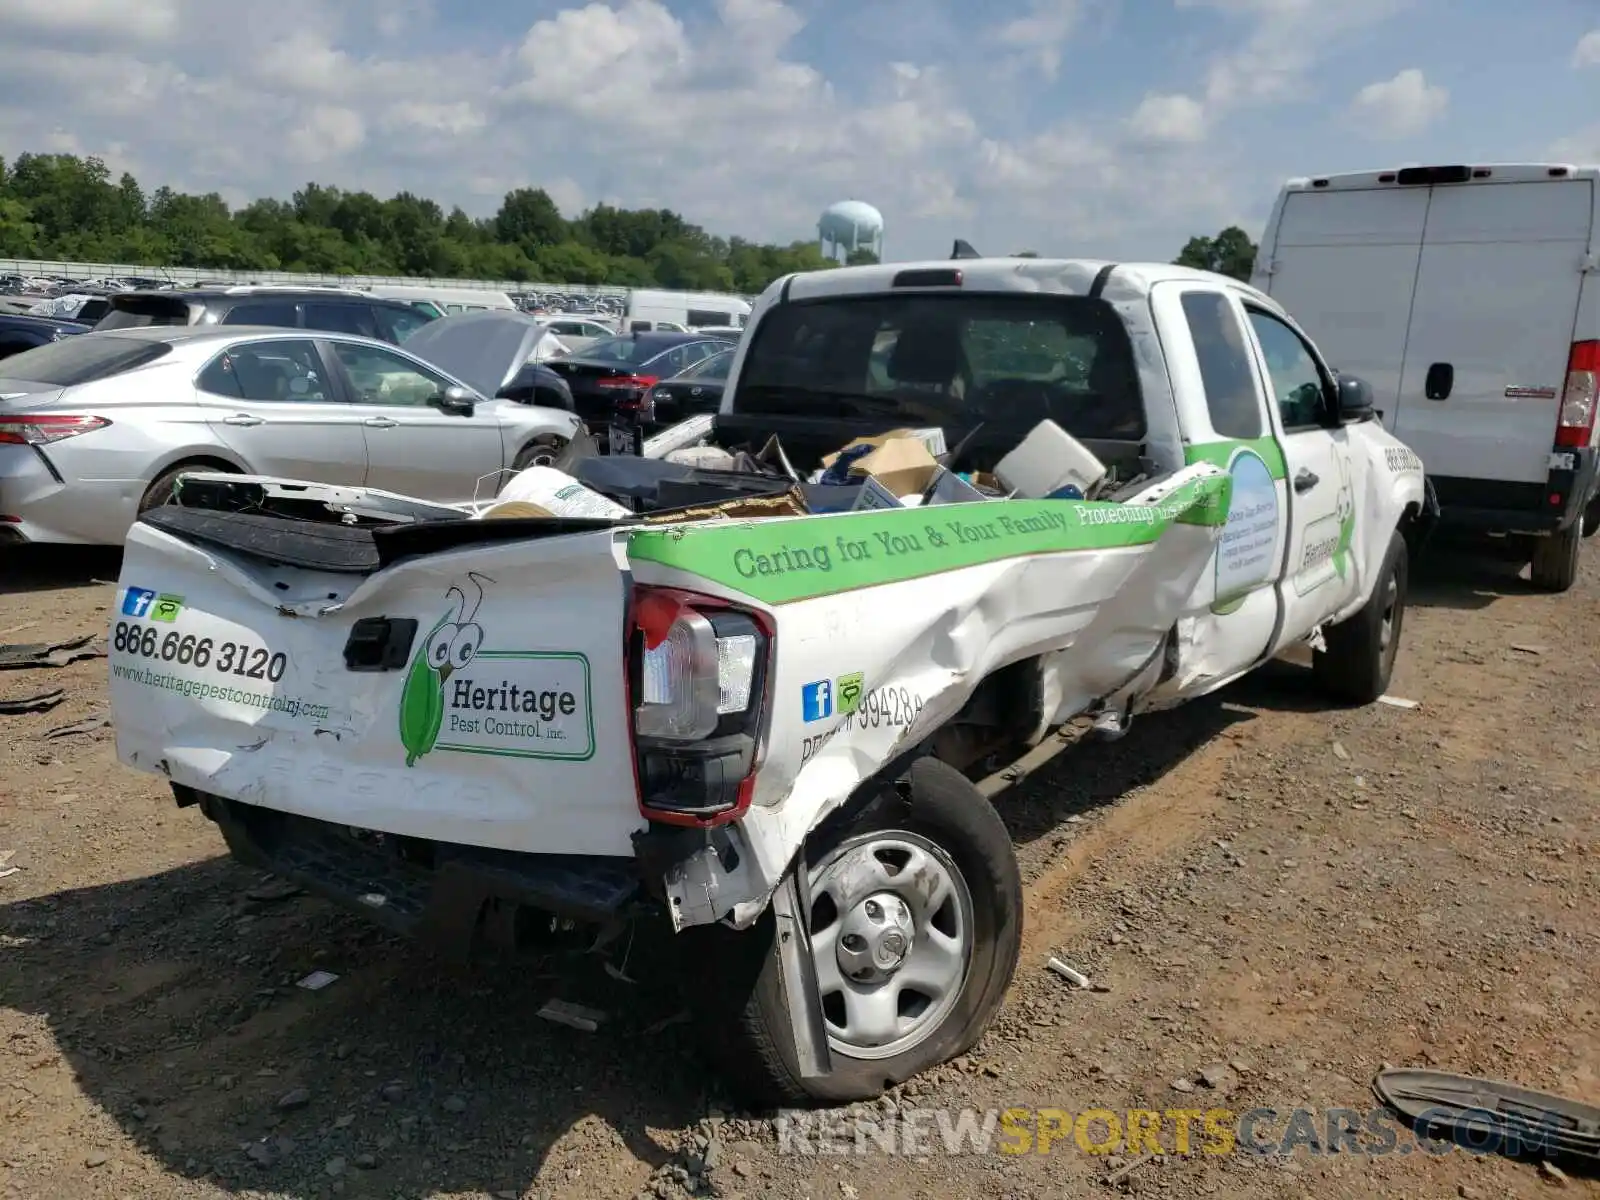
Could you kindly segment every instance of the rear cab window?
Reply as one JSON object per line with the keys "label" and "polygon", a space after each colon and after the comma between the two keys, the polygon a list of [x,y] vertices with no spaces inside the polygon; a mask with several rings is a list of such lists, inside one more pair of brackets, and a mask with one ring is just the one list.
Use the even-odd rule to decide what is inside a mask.
{"label": "rear cab window", "polygon": [[111,309],[94,325],[95,331],[103,331],[154,326],[185,326],[195,323],[198,308],[181,297],[152,295],[122,295],[111,298]]}
{"label": "rear cab window", "polygon": [[1215,291],[1186,291],[1179,299],[1193,342],[1213,432],[1223,437],[1244,440],[1261,438],[1266,432],[1255,372],[1248,347],[1247,336],[1227,296]]}
{"label": "rear cab window", "polygon": [[110,377],[152,363],[170,353],[172,347],[164,342],[152,342],[139,339],[103,336],[99,338],[75,337],[60,342],[48,343],[12,356],[0,363],[0,376],[13,379],[57,387],[70,387]]}
{"label": "rear cab window", "polygon": [[1120,318],[1106,302],[1082,297],[963,292],[937,295],[910,293],[797,301],[771,308],[754,332],[737,383],[736,411],[741,414],[828,418],[891,418],[910,424],[944,427],[951,438],[983,424],[987,439],[1002,434],[1017,442],[1042,420],[1051,419],[1072,435],[1085,440],[1140,440],[1147,427],[1130,338]]}

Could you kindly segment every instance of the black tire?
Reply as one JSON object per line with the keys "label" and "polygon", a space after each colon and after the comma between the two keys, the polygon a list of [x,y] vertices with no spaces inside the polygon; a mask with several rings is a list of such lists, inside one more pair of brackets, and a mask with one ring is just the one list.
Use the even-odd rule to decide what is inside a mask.
{"label": "black tire", "polygon": [[1387,691],[1401,638],[1409,577],[1409,556],[1404,538],[1397,530],[1392,536],[1368,602],[1347,620],[1324,630],[1325,650],[1313,654],[1313,671],[1318,684],[1333,698],[1357,705],[1370,704]]}
{"label": "black tire", "polygon": [[218,464],[205,462],[185,462],[174,466],[156,478],[140,500],[138,510],[140,514],[171,502],[178,479],[184,474],[225,471],[231,471],[231,468]]}
{"label": "black tire", "polygon": [[553,435],[542,435],[532,440],[519,451],[514,460],[512,470],[521,471],[533,466],[551,466],[559,456],[567,444],[564,440]]}
{"label": "black tire", "polygon": [[[758,1107],[802,1106],[869,1099],[921,1072],[968,1051],[987,1029],[1015,972],[1021,945],[1023,897],[1019,869],[1010,835],[992,805],[954,768],[933,758],[919,758],[900,781],[885,787],[866,807],[841,820],[826,823],[808,841],[805,855],[812,878],[827,879],[829,862],[843,862],[846,855],[892,856],[894,843],[935,849],[944,856],[943,872],[953,866],[971,904],[963,908],[958,894],[926,919],[935,930],[954,913],[967,920],[965,967],[948,1003],[924,1009],[922,1030],[900,1051],[884,1057],[858,1057],[834,1039],[834,1016],[829,1016],[832,1074],[822,1080],[802,1080],[793,1066],[790,1020],[773,943],[774,921],[770,911],[748,932],[711,929],[716,965],[696,978],[716,980],[729,1008],[708,1010],[708,1047],[730,1086],[746,1101]],[[848,917],[825,894],[812,896],[811,928],[849,927]],[[872,912],[864,897],[851,912]],[[897,1020],[904,1017],[896,990]],[[838,878],[853,878],[847,869]]]}
{"label": "black tire", "polygon": [[1593,536],[1600,528],[1600,495],[1597,495],[1586,507],[1582,520],[1583,531],[1582,536],[1586,539]]}
{"label": "black tire", "polygon": [[1541,590],[1553,593],[1564,593],[1574,585],[1578,573],[1583,519],[1579,519],[1565,530],[1535,541],[1531,560],[1530,577],[1532,584]]}

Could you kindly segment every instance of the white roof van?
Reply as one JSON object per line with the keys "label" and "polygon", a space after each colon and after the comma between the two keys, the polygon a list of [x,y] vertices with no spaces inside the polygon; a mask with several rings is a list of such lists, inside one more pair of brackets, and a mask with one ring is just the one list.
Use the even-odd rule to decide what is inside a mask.
{"label": "white roof van", "polygon": [[1596,381],[1600,366],[1600,283],[1595,259],[1600,222],[1600,168],[1551,164],[1410,167],[1289,180],[1276,201],[1260,246],[1252,282],[1286,307],[1329,356],[1332,366],[1370,382],[1386,426],[1421,457],[1448,525],[1516,538],[1532,558],[1535,584],[1564,591],[1575,577],[1580,536],[1600,526],[1596,457]]}

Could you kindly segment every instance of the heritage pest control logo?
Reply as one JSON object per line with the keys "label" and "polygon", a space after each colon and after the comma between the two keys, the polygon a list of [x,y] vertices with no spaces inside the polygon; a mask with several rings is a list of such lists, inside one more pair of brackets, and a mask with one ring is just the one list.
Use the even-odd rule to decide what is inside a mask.
{"label": "heritage pest control logo", "polygon": [[465,669],[476,658],[485,634],[475,619],[484,599],[483,584],[495,581],[476,573],[468,573],[468,583],[474,594],[470,598],[460,586],[449,587],[445,597],[453,599],[453,605],[430,631],[410,665],[402,692],[399,716],[400,739],[406,751],[406,767],[411,767],[435,747],[443,721],[445,706],[445,686],[453,672]]}

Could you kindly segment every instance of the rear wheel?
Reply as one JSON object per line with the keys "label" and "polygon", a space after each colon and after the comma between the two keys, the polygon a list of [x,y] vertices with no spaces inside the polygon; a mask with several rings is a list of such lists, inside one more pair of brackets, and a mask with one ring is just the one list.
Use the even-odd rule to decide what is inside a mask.
{"label": "rear wheel", "polygon": [[513,470],[520,471],[536,466],[551,466],[560,455],[566,444],[562,439],[553,435],[541,435],[522,448],[514,459]]}
{"label": "rear wheel", "polygon": [[727,1022],[716,1022],[711,1046],[731,1083],[753,1104],[788,1105],[865,1099],[970,1049],[984,1032],[1004,997],[1020,955],[1022,890],[1013,844],[995,809],[966,778],[939,760],[924,757],[868,807],[832,828],[825,826],[807,846],[812,954],[833,1070],[824,1080],[802,1080],[790,1064],[791,1022],[773,945],[774,925],[770,912],[749,932],[724,936],[722,966],[713,977],[723,981],[736,1008]]}
{"label": "rear wheel", "polygon": [[1325,649],[1313,655],[1313,670],[1318,683],[1333,697],[1354,704],[1370,704],[1387,690],[1399,646],[1407,597],[1409,560],[1405,538],[1397,531],[1393,533],[1372,592],[1365,606],[1341,623],[1324,630]]}
{"label": "rear wheel", "polygon": [[138,509],[140,514],[171,502],[179,479],[182,475],[200,472],[231,472],[232,468],[220,464],[205,462],[187,462],[178,464],[157,477],[141,498]]}
{"label": "rear wheel", "polygon": [[1584,519],[1580,518],[1565,530],[1535,541],[1532,556],[1530,577],[1533,584],[1542,590],[1555,593],[1565,592],[1572,587],[1577,577]]}

